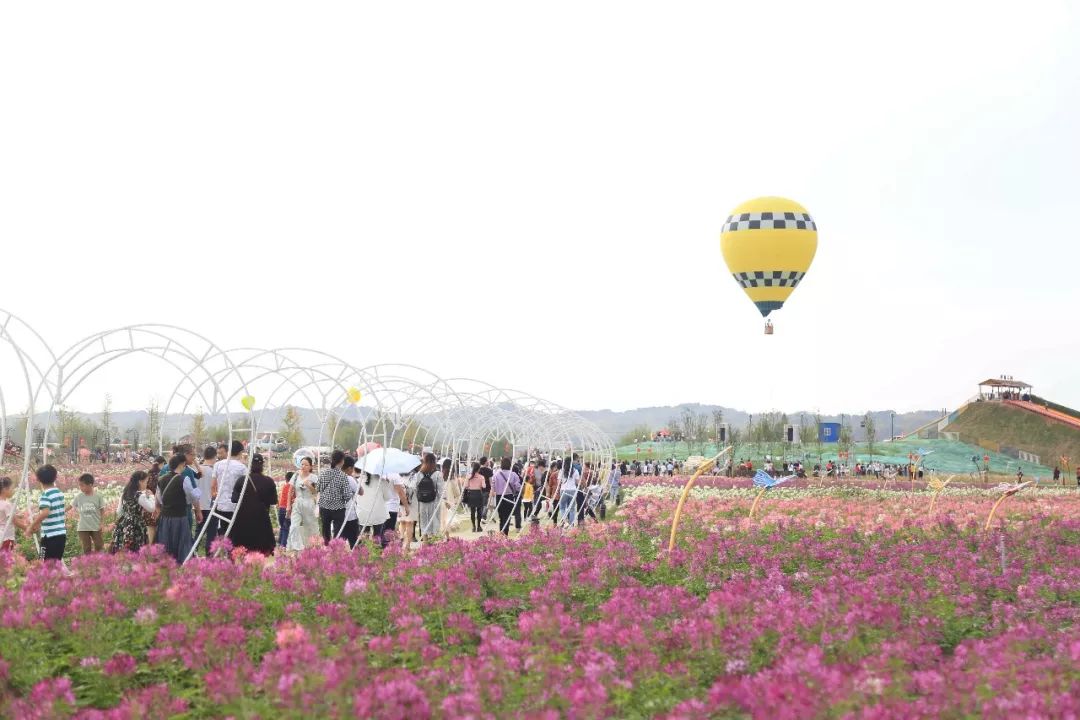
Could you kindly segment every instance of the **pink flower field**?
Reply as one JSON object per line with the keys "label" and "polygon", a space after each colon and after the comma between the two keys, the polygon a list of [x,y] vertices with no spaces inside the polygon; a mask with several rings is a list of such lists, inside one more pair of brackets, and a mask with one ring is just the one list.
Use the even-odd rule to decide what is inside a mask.
{"label": "pink flower field", "polygon": [[23,718],[543,718],[1080,718],[1080,492],[1038,490],[1005,501],[988,532],[982,526],[997,496],[984,490],[945,491],[928,513],[929,494],[836,488],[783,490],[765,495],[753,522],[746,517],[754,491],[705,489],[688,502],[675,553],[665,550],[676,489],[640,487],[607,521],[572,532],[543,530],[511,540],[448,541],[408,556],[363,545],[351,554],[341,543],[291,556],[196,559],[181,568],[151,548],[139,555],[74,557],[69,575],[59,565],[17,562],[7,553],[0,574],[0,717]]}

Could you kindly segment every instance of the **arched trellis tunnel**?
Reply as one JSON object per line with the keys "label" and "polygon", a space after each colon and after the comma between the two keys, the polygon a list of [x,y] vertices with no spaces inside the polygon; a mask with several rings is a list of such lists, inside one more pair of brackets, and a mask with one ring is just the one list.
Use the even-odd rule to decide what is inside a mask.
{"label": "arched trellis tunnel", "polygon": [[[5,450],[3,461],[19,467],[18,493],[29,510],[32,455],[36,448],[43,461],[57,444],[57,412],[76,401],[85,384],[103,369],[135,359],[153,358],[156,370],[149,374],[133,372],[124,380],[173,388],[162,410],[165,421],[157,440],[159,453],[183,434],[183,420],[194,408],[225,420],[229,443],[235,436],[254,444],[269,411],[295,405],[314,411],[319,423],[316,446],[335,447],[343,421],[359,424],[359,446],[377,445],[417,453],[430,450],[456,468],[501,446],[502,453],[518,458],[576,456],[595,467],[590,483],[603,483],[615,455],[612,441],[592,423],[566,409],[532,395],[467,378],[446,379],[412,365],[355,365],[336,356],[308,348],[261,349],[255,348],[224,349],[205,336],[174,325],[135,325],[104,331],[85,337],[57,356],[31,325],[0,309],[0,372],[0,410],[0,444]],[[461,504],[455,501],[440,523],[453,524]],[[34,438],[34,423],[43,416],[43,427]],[[19,417],[24,425],[14,432]]]}

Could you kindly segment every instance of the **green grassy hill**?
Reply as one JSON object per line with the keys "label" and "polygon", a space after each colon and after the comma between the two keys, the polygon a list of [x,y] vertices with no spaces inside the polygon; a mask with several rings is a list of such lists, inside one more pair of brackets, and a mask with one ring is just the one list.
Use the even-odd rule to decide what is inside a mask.
{"label": "green grassy hill", "polygon": [[[872,455],[866,443],[857,443],[853,448],[854,460],[860,462],[878,461],[889,464],[906,464],[910,454],[930,450],[923,467],[945,473],[967,474],[976,469],[971,457],[982,458],[984,454],[989,454],[991,473],[1011,475],[1021,466],[1026,476],[1047,480],[1052,468],[1016,460],[996,451],[989,451],[972,444],[942,439],[927,439],[911,438],[906,440],[876,443]],[[796,459],[810,465],[838,460],[837,444],[825,444],[818,448],[815,444],[801,445],[774,444],[740,444],[735,451],[736,460],[751,459],[760,467],[766,454],[783,459]],[[685,443],[644,443],[617,447],[618,458],[629,460],[665,459],[672,456],[684,461],[688,454],[702,454],[701,446],[695,446],[693,453],[689,453]],[[703,454],[709,458],[718,451],[713,445],[707,445]]]}
{"label": "green grassy hill", "polygon": [[1080,430],[1053,421],[1027,411],[998,403],[971,403],[957,420],[946,428],[946,432],[959,432],[961,441],[982,446],[997,444],[1038,454],[1043,465],[1053,467],[1062,455],[1070,457],[1073,469],[1080,460]]}

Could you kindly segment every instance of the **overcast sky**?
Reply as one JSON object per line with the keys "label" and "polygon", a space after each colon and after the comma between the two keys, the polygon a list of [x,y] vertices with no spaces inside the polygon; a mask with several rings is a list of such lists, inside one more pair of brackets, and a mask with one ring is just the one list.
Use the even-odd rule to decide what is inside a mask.
{"label": "overcast sky", "polygon": [[[977,380],[1006,373],[1030,381],[1048,398],[1079,407],[1080,211],[1080,21],[1071,2],[813,2],[595,3],[575,2],[294,3],[7,3],[0,14],[0,306],[30,322],[58,351],[96,330],[146,321],[200,328],[223,347],[305,345],[334,352],[360,365],[397,361],[526,390],[573,408],[621,408],[698,401],[749,409],[865,410],[954,407],[975,392]],[[810,272],[765,338],[759,314],[724,268],[718,233],[730,208],[759,195],[784,195],[805,204],[819,226],[819,251]],[[170,390],[145,358],[131,361],[113,392],[119,405],[137,406]]]}

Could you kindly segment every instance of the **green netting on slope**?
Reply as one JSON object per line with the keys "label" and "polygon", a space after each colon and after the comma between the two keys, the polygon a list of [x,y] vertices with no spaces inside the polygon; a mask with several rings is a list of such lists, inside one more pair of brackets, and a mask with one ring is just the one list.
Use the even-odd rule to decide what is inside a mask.
{"label": "green netting on slope", "polygon": [[[969,473],[976,469],[971,457],[978,456],[981,469],[983,455],[989,455],[991,473],[1014,474],[1019,466],[1028,477],[1048,478],[1053,471],[1045,466],[1020,461],[1005,455],[962,442],[940,439],[930,440],[910,439],[875,444],[873,460],[893,464],[907,463],[909,455],[923,449],[932,452],[924,460],[924,467],[946,473]],[[626,459],[664,459],[673,456],[683,460],[690,454],[712,456],[718,451],[710,444],[703,453],[700,445],[695,445],[692,453],[688,453],[686,444],[657,442],[628,445],[617,448],[619,457]],[[817,446],[812,444],[804,447],[797,444],[788,446],[777,443],[766,445],[741,444],[738,448],[736,461],[748,458],[759,464],[767,454],[799,460],[811,465],[818,462]],[[839,447],[835,444],[822,444],[821,462],[838,460]],[[863,443],[855,447],[855,462],[869,462],[872,457]]]}

